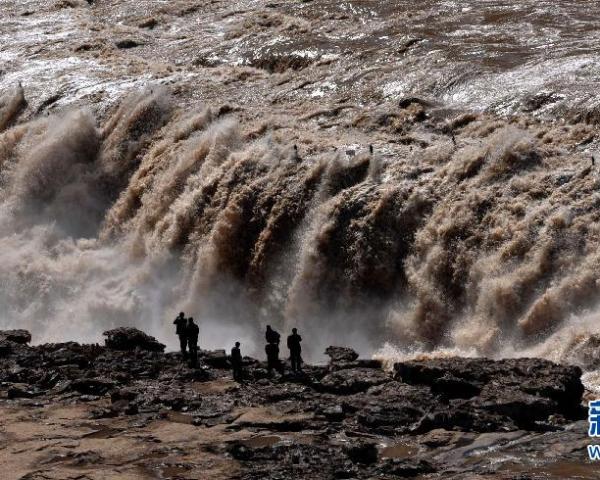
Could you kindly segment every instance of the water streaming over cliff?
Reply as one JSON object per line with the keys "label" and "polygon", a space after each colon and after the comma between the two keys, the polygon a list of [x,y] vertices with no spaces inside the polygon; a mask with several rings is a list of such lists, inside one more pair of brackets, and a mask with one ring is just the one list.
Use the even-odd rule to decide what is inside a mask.
{"label": "water streaming over cliff", "polygon": [[[170,327],[168,318],[180,308],[194,313],[220,340],[236,331],[250,339],[257,326],[269,322],[288,328],[295,324],[320,341],[356,342],[371,350],[386,340],[403,345],[474,347],[481,353],[507,352],[507,348],[527,348],[558,331],[571,328],[575,317],[597,306],[599,175],[581,157],[569,155],[543,138],[540,125],[505,124],[481,115],[461,129],[458,146],[447,140],[403,157],[384,159],[365,150],[351,157],[336,151],[306,158],[266,135],[250,138],[236,118],[203,106],[194,112],[177,108],[166,91],[158,90],[129,97],[101,123],[85,109],[21,123],[1,133],[2,297],[4,323],[36,329],[39,339],[59,339],[73,330],[91,340],[105,327],[128,322],[163,333]],[[587,134],[584,126],[560,131],[566,139]]]}
{"label": "water streaming over cliff", "polygon": [[[368,354],[388,343],[386,352],[447,351],[497,356],[531,354],[561,360],[570,348],[600,331],[596,317],[600,271],[599,176],[589,159],[597,142],[595,87],[589,75],[598,68],[584,46],[598,41],[589,17],[570,3],[557,2],[582,39],[544,4],[524,1],[513,9],[491,2],[459,8],[451,2],[425,2],[413,11],[403,2],[342,2],[315,12],[295,3],[279,8],[246,5],[233,15],[226,6],[204,6],[205,35],[191,36],[190,2],[181,1],[140,19],[109,2],[53,7],[37,1],[65,35],[46,39],[43,19],[26,12],[13,19],[18,32],[5,55],[9,70],[0,80],[0,325],[33,329],[37,341],[73,338],[97,342],[103,329],[122,324],[135,324],[169,342],[172,317],[182,309],[201,320],[203,345],[222,348],[238,338],[251,348],[267,322],[286,330],[297,325],[307,337],[307,356],[319,355],[327,344],[353,344]],[[107,44],[109,31],[136,40],[112,50]],[[19,27],[28,22],[44,38],[42,48]],[[549,57],[537,53],[551,39],[561,46]],[[153,48],[154,62],[126,52]],[[543,27],[526,34],[523,17]],[[60,82],[58,93],[49,92],[48,75]],[[510,32],[536,44],[518,47]],[[474,51],[473,34],[488,31],[483,38]],[[166,64],[175,51],[181,60],[175,68]],[[126,22],[109,26],[101,15]],[[55,70],[40,72],[42,60]],[[479,65],[466,76],[465,65]],[[68,41],[69,57],[61,58]]]}

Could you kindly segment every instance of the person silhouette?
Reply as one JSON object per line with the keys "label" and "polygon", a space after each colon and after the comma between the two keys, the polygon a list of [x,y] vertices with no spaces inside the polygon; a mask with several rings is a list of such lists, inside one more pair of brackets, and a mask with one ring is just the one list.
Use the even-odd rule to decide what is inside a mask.
{"label": "person silhouette", "polygon": [[279,354],[280,352],[278,343],[268,343],[265,348],[265,350],[267,357],[267,368],[269,375],[272,375],[274,369],[283,375],[283,366],[279,358]]}
{"label": "person silhouette", "polygon": [[240,347],[240,342],[236,342],[234,346],[231,351],[231,362],[233,373],[233,379],[236,381],[241,382],[243,378],[242,357]]}
{"label": "person silhouette", "polygon": [[272,343],[279,344],[280,342],[280,334],[269,325],[267,325],[265,335],[266,342],[269,344]]}
{"label": "person silhouette", "polygon": [[194,323],[193,317],[189,317],[186,331],[189,348],[189,352],[191,359],[190,365],[193,367],[197,366],[198,354],[198,343],[199,329],[198,325]]}
{"label": "person silhouette", "polygon": [[290,352],[290,356],[291,368],[294,373],[301,371],[301,365],[302,361],[301,354],[301,344],[302,340],[301,336],[297,333],[297,329],[293,327],[292,331],[292,335],[289,336],[287,340],[287,345]]}
{"label": "person silhouette", "polygon": [[181,354],[183,359],[187,359],[187,346],[188,342],[187,335],[187,321],[184,312],[180,312],[179,314],[173,322],[176,326],[176,334],[179,338]]}

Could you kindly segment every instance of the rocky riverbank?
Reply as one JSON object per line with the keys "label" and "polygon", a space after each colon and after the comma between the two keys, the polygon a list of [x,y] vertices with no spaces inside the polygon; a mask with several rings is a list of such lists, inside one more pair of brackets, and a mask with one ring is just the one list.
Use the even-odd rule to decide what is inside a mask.
{"label": "rocky riverbank", "polygon": [[128,478],[238,479],[339,478],[501,478],[512,479],[559,478],[597,478],[594,467],[586,461],[587,429],[580,369],[537,359],[501,360],[447,358],[397,363],[392,371],[385,371],[377,360],[362,359],[350,348],[332,347],[326,351],[331,360],[327,366],[306,366],[303,375],[269,376],[263,361],[244,358],[246,380],[241,385],[232,381],[225,351],[202,351],[199,369],[188,368],[177,353],[165,353],[163,344],[135,329],[119,329],[107,332],[106,346],[69,343],[28,346],[31,337],[27,331],[0,332],[0,462],[9,478]]}

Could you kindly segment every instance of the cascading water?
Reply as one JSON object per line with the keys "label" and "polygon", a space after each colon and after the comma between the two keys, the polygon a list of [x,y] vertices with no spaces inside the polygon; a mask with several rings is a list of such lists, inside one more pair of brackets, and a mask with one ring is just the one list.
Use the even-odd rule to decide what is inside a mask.
{"label": "cascading water", "polygon": [[37,341],[60,340],[69,336],[97,342],[101,330],[121,324],[134,324],[166,339],[172,327],[170,319],[181,308],[199,318],[206,345],[223,346],[234,337],[253,343],[265,322],[287,329],[294,325],[306,332],[309,354],[316,354],[328,343],[350,343],[372,352],[386,341],[403,347],[472,349],[481,354],[510,355],[547,345],[550,338],[595,332],[594,321],[582,322],[597,306],[599,177],[577,156],[569,156],[545,139],[543,125],[502,125],[482,114],[460,130],[460,145],[439,144],[407,156],[383,159],[365,150],[349,158],[338,152],[299,159],[291,148],[266,136],[249,138],[233,115],[222,115],[206,106],[195,112],[176,107],[166,90],[127,97],[102,123],[84,110],[19,123],[0,134],[2,242],[2,324],[33,330]]}
{"label": "cascading water", "polygon": [[[0,92],[0,328],[30,328],[36,342],[66,340],[99,341],[102,330],[126,324],[140,327],[174,347],[172,319],[181,309],[199,319],[203,347],[225,347],[240,339],[248,354],[261,354],[262,329],[268,322],[286,331],[296,325],[306,337],[306,357],[316,359],[328,344],[351,344],[366,354],[400,357],[422,353],[502,356],[535,355],[597,367],[588,355],[600,330],[597,319],[600,266],[599,177],[589,158],[597,144],[597,61],[589,52],[599,42],[593,20],[577,2],[460,2],[326,2],[318,12],[302,2],[284,2],[276,12],[265,5],[206,4],[184,0],[158,5],[145,1],[140,12],[127,12],[119,2],[0,2],[0,18],[11,17],[0,29],[1,59]],[[578,25],[577,35],[560,22]]]}

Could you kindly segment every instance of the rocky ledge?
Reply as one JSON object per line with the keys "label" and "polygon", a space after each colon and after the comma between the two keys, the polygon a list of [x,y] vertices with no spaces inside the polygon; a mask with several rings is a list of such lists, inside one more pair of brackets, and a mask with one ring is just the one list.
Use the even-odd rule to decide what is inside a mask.
{"label": "rocky ledge", "polygon": [[351,348],[328,347],[329,365],[305,366],[304,373],[269,376],[264,362],[244,357],[245,379],[241,384],[231,381],[228,358],[224,351],[202,351],[198,368],[189,368],[177,353],[164,353],[164,345],[136,329],[118,329],[106,332],[106,345],[81,345],[74,342],[28,346],[31,337],[27,331],[0,331],[0,464],[10,466],[15,478],[237,478],[241,479],[420,478],[564,478],[572,468],[585,477],[586,459],[587,440],[581,369],[532,358],[502,360],[446,358],[396,363],[392,371],[385,371],[379,361],[359,358]]}

